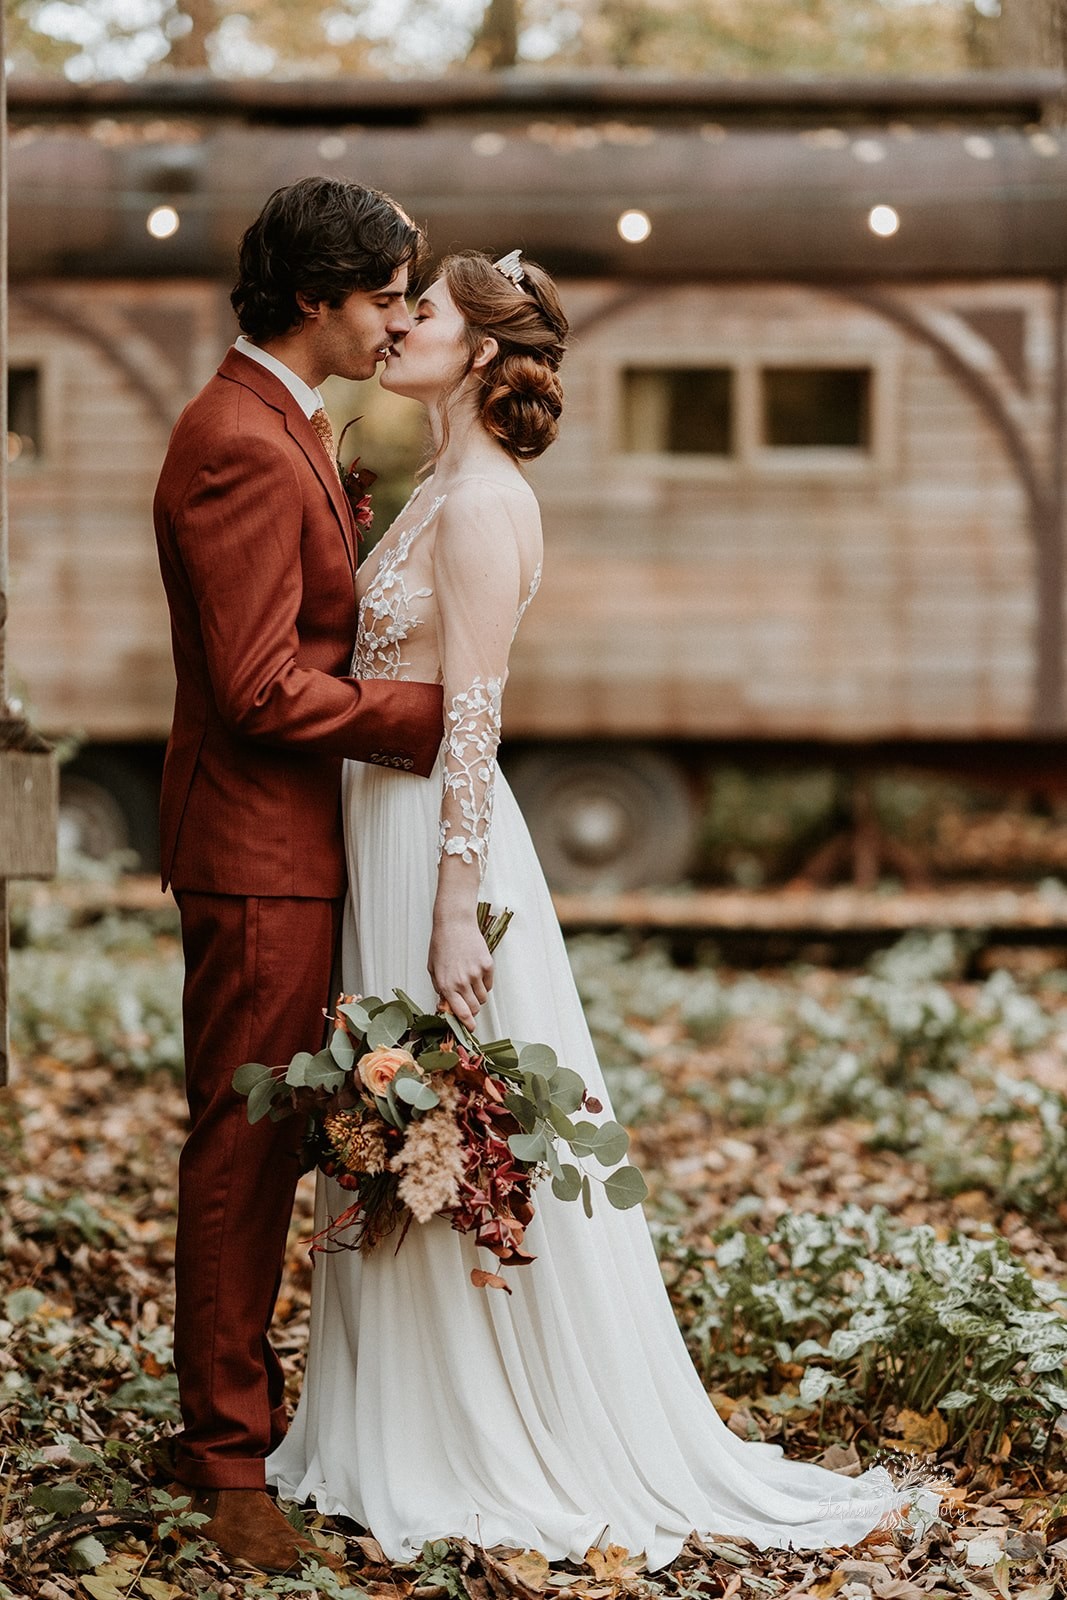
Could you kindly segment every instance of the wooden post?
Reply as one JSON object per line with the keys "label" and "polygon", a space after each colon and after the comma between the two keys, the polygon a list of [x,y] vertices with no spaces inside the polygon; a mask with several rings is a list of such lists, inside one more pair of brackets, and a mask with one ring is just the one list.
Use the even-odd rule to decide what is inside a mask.
{"label": "wooden post", "polygon": [[[8,705],[5,650],[8,538],[7,489],[7,174],[6,85],[0,77],[0,364],[5,374],[0,390],[0,1084],[7,1083],[9,1063],[8,975],[9,934],[7,884],[12,878],[53,876],[56,864],[57,775],[55,762],[49,748]],[[4,14],[0,10],[0,60],[5,59]]]}

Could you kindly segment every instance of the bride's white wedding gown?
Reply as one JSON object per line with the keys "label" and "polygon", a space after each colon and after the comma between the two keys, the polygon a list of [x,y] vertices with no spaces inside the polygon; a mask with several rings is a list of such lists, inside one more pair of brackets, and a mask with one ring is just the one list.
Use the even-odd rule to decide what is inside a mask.
{"label": "bride's white wedding gown", "polygon": [[[412,1560],[426,1539],[461,1535],[476,1544],[534,1547],[553,1560],[582,1558],[589,1546],[610,1542],[644,1554],[653,1570],[672,1561],[689,1533],[744,1536],[762,1547],[817,1548],[856,1544],[902,1501],[884,1468],[851,1479],[784,1457],[778,1446],[742,1441],[727,1429],[708,1400],[678,1331],[641,1210],[617,1212],[596,1195],[592,1221],[541,1184],[535,1191],[536,1216],[526,1236],[535,1264],[505,1271],[513,1293],[472,1287],[470,1269],[497,1263],[440,1218],[410,1228],[398,1252],[389,1240],[368,1256],[346,1252],[316,1256],[306,1378],[289,1436],[267,1461],[267,1476],[282,1495],[368,1526],[392,1561]],[[545,881],[517,803],[494,761],[508,645],[540,577],[518,558],[508,498],[525,490],[496,488],[501,569],[488,574],[458,533],[438,538],[442,504],[431,479],[413,499],[362,569],[356,674],[443,680],[447,737],[431,780],[373,765],[346,762],[344,794],[350,897],[345,920],[343,980],[346,991],[388,996],[396,985],[431,1010],[436,1002],[426,969],[439,848],[483,864],[482,898],[515,914],[496,955],[493,989],[478,1018],[479,1037],[547,1042],[607,1106],[607,1096]],[[319,1175],[315,1225],[341,1213],[350,1197]]]}

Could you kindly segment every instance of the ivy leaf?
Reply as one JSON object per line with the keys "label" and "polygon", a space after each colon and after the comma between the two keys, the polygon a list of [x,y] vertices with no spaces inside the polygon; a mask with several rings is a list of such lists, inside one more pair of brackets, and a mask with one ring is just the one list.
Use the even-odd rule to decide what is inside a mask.
{"label": "ivy leaf", "polygon": [[82,1486],[72,1481],[63,1481],[53,1485],[41,1485],[34,1489],[30,1497],[31,1504],[55,1515],[70,1515],[79,1511],[87,1498],[87,1492]]}
{"label": "ivy leaf", "polygon": [[17,1324],[27,1321],[32,1318],[45,1302],[45,1295],[35,1288],[25,1287],[9,1293],[5,1300],[5,1310],[7,1318],[13,1323]]}
{"label": "ivy leaf", "polygon": [[70,1552],[70,1562],[75,1571],[88,1572],[106,1563],[107,1559],[107,1551],[102,1543],[92,1535],[78,1539],[72,1546]]}

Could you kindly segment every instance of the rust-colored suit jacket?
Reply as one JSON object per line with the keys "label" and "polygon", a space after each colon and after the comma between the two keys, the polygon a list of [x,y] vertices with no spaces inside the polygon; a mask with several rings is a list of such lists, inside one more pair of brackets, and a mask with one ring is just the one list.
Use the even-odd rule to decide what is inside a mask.
{"label": "rust-colored suit jacket", "polygon": [[347,756],[429,774],[442,734],[441,688],[435,685],[357,680],[347,675],[354,640],[356,540],[351,508],[320,440],[287,388],[256,362],[231,349],[217,373],[184,411],[173,432],[156,493],[154,516],[162,575],[169,606],[177,685],[174,718],[164,766],[161,808],[162,879],[178,890],[250,896],[333,897],[344,892],[345,878],[340,806],[340,763]]}

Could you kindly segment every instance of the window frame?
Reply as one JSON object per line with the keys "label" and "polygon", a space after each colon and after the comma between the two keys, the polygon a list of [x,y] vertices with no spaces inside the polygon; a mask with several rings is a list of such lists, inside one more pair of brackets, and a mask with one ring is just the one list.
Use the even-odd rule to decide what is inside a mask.
{"label": "window frame", "polygon": [[[607,397],[602,422],[613,470],[637,469],[678,480],[731,481],[747,478],[773,481],[824,478],[835,482],[886,477],[895,469],[898,451],[899,356],[893,349],[832,349],[810,340],[800,344],[762,343],[739,354],[738,349],[704,343],[679,351],[676,346],[645,344],[631,351],[613,350],[601,369],[601,393]],[[733,376],[732,454],[723,455],[625,450],[625,372],[637,369],[692,369],[702,367],[731,369]],[[768,445],[763,438],[763,370],[786,367],[817,370],[862,369],[869,371],[869,447],[789,447]]]}
{"label": "window frame", "polygon": [[54,413],[56,401],[55,356],[38,347],[13,341],[8,350],[5,374],[6,385],[9,369],[34,368],[38,375],[38,418],[40,433],[37,452],[29,459],[18,458],[6,464],[9,475],[21,477],[46,471],[56,464],[53,457],[52,442],[59,436]]}

